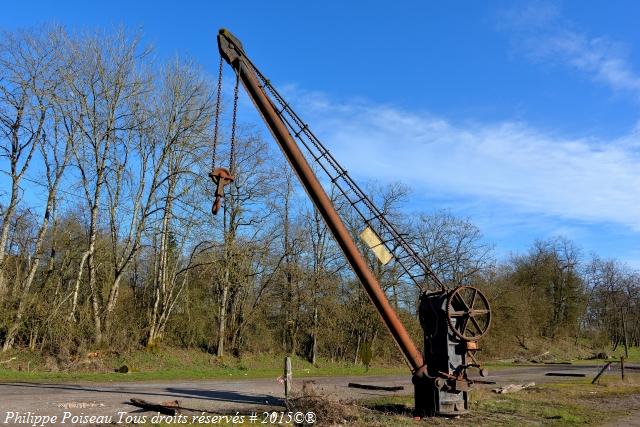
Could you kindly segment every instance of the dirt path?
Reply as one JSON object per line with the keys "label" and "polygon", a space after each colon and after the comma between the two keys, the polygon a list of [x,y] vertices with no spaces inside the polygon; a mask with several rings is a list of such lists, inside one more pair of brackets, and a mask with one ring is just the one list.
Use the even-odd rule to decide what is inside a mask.
{"label": "dirt path", "polygon": [[[120,413],[138,410],[127,403],[132,397],[157,402],[178,400],[182,406],[196,410],[215,411],[235,410],[242,411],[265,411],[279,409],[283,399],[283,386],[275,379],[233,379],[225,380],[160,382],[96,383],[30,383],[24,382],[0,383],[0,424],[12,424],[12,419],[8,417],[10,413],[63,416],[65,412],[78,415],[112,416],[116,422]],[[314,381],[313,387],[319,392],[335,398],[367,398],[392,395],[395,393],[360,390],[346,387],[351,382],[391,386],[404,386],[404,390],[396,393],[404,395],[412,393],[413,387],[408,376],[326,377],[295,380],[294,391],[301,389],[303,381]],[[533,366],[498,370],[489,377],[500,385],[534,381],[538,383],[562,380],[562,377],[549,377],[544,374],[550,371],[566,371],[583,373],[589,376],[594,376],[598,366]]]}
{"label": "dirt path", "polygon": [[640,427],[640,410],[636,410],[629,413],[631,414],[612,422],[605,425],[604,427]]}

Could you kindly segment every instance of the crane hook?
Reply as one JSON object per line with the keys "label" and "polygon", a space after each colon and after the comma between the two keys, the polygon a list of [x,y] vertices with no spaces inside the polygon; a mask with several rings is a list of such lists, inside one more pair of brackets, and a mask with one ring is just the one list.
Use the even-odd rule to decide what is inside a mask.
{"label": "crane hook", "polygon": [[209,175],[215,185],[216,185],[215,198],[214,202],[212,206],[212,214],[216,215],[221,205],[221,201],[224,196],[224,187],[230,183],[234,181],[234,177],[230,173],[228,169],[224,168],[215,168]]}

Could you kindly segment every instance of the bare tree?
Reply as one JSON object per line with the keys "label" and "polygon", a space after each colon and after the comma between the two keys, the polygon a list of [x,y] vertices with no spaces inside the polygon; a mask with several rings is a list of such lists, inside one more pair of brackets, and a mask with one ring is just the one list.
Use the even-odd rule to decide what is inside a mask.
{"label": "bare tree", "polygon": [[[86,257],[94,323],[94,340],[99,345],[103,339],[102,307],[103,303],[102,288],[97,281],[97,268],[95,255],[97,238],[100,225],[99,216],[103,201],[105,185],[110,174],[119,173],[121,166],[112,155],[119,152],[118,147],[129,132],[138,126],[132,109],[146,89],[145,81],[137,72],[137,61],[147,53],[140,50],[137,38],[131,40],[122,32],[114,36],[98,35],[81,39],[67,38],[68,53],[73,59],[74,66],[64,74],[65,82],[75,101],[70,110],[82,135],[81,141],[73,146],[73,153],[80,176],[80,182],[90,213],[88,240],[84,257]],[[110,286],[110,301],[117,295],[117,283]],[[82,268],[78,272],[78,279],[82,274]]]}
{"label": "bare tree", "polygon": [[413,241],[416,248],[429,266],[442,280],[456,285],[465,284],[472,284],[474,277],[490,268],[493,262],[492,255],[492,247],[484,242],[479,229],[468,220],[458,218],[446,211],[440,211],[430,215],[420,215],[413,233]]}
{"label": "bare tree", "polygon": [[8,330],[3,347],[3,351],[10,349],[13,343],[26,308],[28,295],[34,280],[43,255],[43,245],[53,213],[57,204],[58,190],[65,170],[69,161],[73,135],[68,136],[58,130],[60,117],[54,113],[54,123],[51,135],[42,141],[40,148],[46,172],[47,190],[47,197],[41,222],[36,236],[33,253],[28,268],[28,273],[20,288],[18,307],[13,321]]}
{"label": "bare tree", "polygon": [[[307,231],[308,249],[308,278],[305,287],[310,293],[310,300],[312,309],[311,318],[311,342],[309,352],[309,360],[313,365],[317,365],[318,349],[318,342],[320,334],[321,312],[324,306],[323,301],[330,298],[335,290],[332,286],[338,278],[341,271],[347,266],[342,254],[331,236],[330,232],[319,211],[310,205],[304,216],[304,227]],[[336,199],[333,191],[330,195],[332,201]],[[325,311],[324,315],[330,315]]]}
{"label": "bare tree", "polygon": [[[595,255],[586,268],[586,279],[587,285],[591,290],[587,313],[587,319],[588,324],[606,332],[614,351],[622,342],[627,353],[630,342],[635,342],[638,332],[638,308],[640,288],[640,276],[623,264],[614,260],[603,260]],[[630,341],[629,332],[633,338]]]}
{"label": "bare tree", "polygon": [[9,228],[16,212],[21,192],[20,184],[43,137],[48,108],[47,101],[48,91],[51,85],[51,63],[56,57],[56,47],[49,42],[47,31],[37,32],[4,32],[0,40],[0,157],[5,158],[9,164],[8,174],[11,180],[9,199],[2,213],[2,225],[0,231],[0,297],[8,291],[4,276],[4,266]]}
{"label": "bare tree", "polygon": [[273,173],[265,166],[269,155],[266,144],[256,135],[248,134],[240,137],[236,142],[236,152],[232,159],[231,169],[235,177],[233,183],[228,186],[223,213],[223,223],[221,251],[218,267],[213,277],[213,289],[218,301],[216,355],[223,356],[230,329],[236,328],[228,328],[230,309],[243,299],[244,292],[238,292],[238,288],[247,288],[253,275],[249,268],[251,264],[247,262],[254,256],[253,247],[245,243],[257,240],[267,231],[263,226],[271,213],[264,203],[272,189]]}
{"label": "bare tree", "polygon": [[38,267],[43,256],[43,245],[52,214],[57,204],[58,189],[64,173],[70,158],[71,147],[74,141],[75,131],[64,127],[70,125],[61,114],[57,106],[60,102],[60,91],[61,83],[58,77],[59,69],[68,65],[60,55],[59,39],[51,32],[46,39],[31,40],[31,61],[36,61],[40,74],[36,77],[32,77],[30,90],[38,108],[38,131],[32,134],[39,137],[32,142],[40,151],[45,172],[47,194],[42,218],[35,239],[33,252],[29,258],[26,278],[19,284],[18,301],[18,306],[12,323],[8,330],[3,347],[4,352],[12,346],[26,308],[28,295],[35,278]]}
{"label": "bare tree", "polygon": [[[183,254],[186,245],[194,239],[192,233],[195,229],[197,204],[203,202],[201,198],[192,196],[193,188],[200,186],[195,180],[202,180],[206,178],[194,172],[194,167],[201,160],[202,146],[207,144],[208,130],[212,112],[210,97],[211,90],[201,75],[190,65],[176,63],[164,70],[163,82],[156,112],[158,117],[157,138],[164,158],[163,173],[159,181],[155,174],[152,185],[162,189],[162,196],[158,199],[157,204],[162,213],[158,232],[154,267],[153,296],[148,342],[152,345],[162,336],[168,319],[179,296],[187,283],[190,269],[194,268],[194,258],[196,254],[206,250],[205,241],[196,243],[190,256],[185,260]],[[176,201],[191,207],[182,215],[177,215]]]}

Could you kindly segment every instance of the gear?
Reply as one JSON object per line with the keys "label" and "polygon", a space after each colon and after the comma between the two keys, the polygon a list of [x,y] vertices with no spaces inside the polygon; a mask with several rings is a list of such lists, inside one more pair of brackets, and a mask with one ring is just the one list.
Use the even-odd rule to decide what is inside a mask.
{"label": "gear", "polygon": [[476,341],[487,333],[490,326],[491,312],[488,300],[479,289],[471,286],[461,286],[452,290],[449,294],[447,300],[447,319],[451,331],[459,338],[465,341]]}

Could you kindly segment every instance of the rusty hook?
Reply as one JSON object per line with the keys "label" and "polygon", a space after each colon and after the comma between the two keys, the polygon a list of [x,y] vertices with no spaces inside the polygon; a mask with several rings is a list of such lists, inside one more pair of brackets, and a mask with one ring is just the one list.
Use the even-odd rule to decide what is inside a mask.
{"label": "rusty hook", "polygon": [[216,215],[221,205],[221,202],[224,197],[224,187],[235,180],[227,168],[217,168],[208,174],[216,186],[215,197],[214,202],[212,206],[212,214]]}

